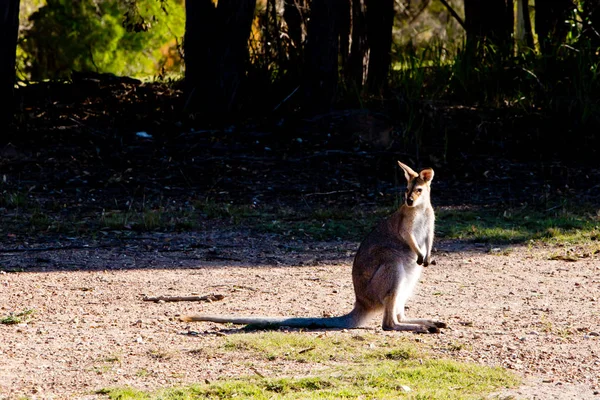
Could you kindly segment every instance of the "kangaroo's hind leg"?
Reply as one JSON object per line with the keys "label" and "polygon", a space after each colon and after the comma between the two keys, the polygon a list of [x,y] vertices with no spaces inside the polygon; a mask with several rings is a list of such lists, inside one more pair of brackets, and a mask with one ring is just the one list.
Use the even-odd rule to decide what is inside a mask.
{"label": "kangaroo's hind leg", "polygon": [[407,294],[402,292],[403,288],[406,284],[407,275],[405,270],[401,263],[395,262],[381,265],[370,281],[370,289],[377,292],[372,294],[378,297],[384,309],[382,328],[383,330],[410,331],[421,333],[426,333],[431,332],[430,328],[424,324],[400,321],[399,316],[403,311],[404,304],[410,293]]}
{"label": "kangaroo's hind leg", "polygon": [[398,291],[396,308],[397,314],[397,318],[400,323],[423,326],[428,333],[439,333],[441,328],[445,328],[448,326],[443,322],[420,318],[412,319],[407,318],[405,314],[405,306],[406,302],[413,292],[421,274],[422,267],[415,265],[412,267],[404,269],[405,277],[400,283],[400,287]]}

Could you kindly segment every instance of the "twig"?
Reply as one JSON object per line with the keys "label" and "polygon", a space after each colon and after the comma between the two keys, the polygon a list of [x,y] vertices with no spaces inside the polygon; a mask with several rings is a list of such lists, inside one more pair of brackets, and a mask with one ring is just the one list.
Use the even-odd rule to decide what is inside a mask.
{"label": "twig", "polygon": [[168,302],[191,301],[203,301],[210,302],[222,300],[226,296],[219,294],[210,294],[212,295],[198,296],[165,296],[151,297],[145,296],[142,301],[146,301],[161,302],[159,301]]}
{"label": "twig", "polygon": [[299,351],[298,350],[298,354],[303,354],[307,352],[311,351],[315,349],[315,347],[311,347],[303,349]]}
{"label": "twig", "polygon": [[321,192],[311,193],[303,195],[306,197],[320,195],[329,195],[345,193],[351,193],[355,191],[353,190],[336,190],[338,191]]}
{"label": "twig", "polygon": [[301,86],[297,86],[292,92],[277,105],[272,111],[275,111],[284,103],[297,92],[300,87]]}
{"label": "twig", "polygon": [[465,31],[467,30],[466,26],[464,22],[460,16],[458,14],[446,0],[440,0],[440,1],[447,9],[450,13],[457,21]]}
{"label": "twig", "polygon": [[409,23],[410,26],[423,12],[429,6],[430,0],[425,0],[427,1],[424,1],[421,8],[418,12],[413,15]]}

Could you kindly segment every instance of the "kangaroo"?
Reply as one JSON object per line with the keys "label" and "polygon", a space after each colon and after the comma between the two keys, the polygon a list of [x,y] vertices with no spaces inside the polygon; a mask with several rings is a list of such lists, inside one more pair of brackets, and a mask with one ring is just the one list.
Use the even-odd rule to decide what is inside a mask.
{"label": "kangaroo", "polygon": [[441,328],[446,328],[446,323],[425,319],[407,319],[404,310],[405,303],[412,293],[424,267],[434,263],[431,256],[434,233],[434,212],[430,202],[430,185],[434,175],[434,170],[429,168],[417,173],[406,165],[398,161],[407,181],[407,186],[403,203],[399,209],[389,217],[378,224],[362,242],[354,258],[352,274],[355,297],[354,309],[344,316],[319,318],[259,317],[200,315],[180,317],[181,321],[208,321],[221,323],[247,324],[257,328],[275,328],[283,326],[316,329],[320,328],[349,329],[362,327],[375,314],[383,310],[382,330],[410,331],[421,333],[439,333]]}

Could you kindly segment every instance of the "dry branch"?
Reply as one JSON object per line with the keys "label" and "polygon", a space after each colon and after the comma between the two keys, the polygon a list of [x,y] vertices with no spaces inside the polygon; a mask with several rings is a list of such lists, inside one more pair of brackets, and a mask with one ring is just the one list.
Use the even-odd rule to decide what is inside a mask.
{"label": "dry branch", "polygon": [[466,25],[462,18],[459,15],[453,8],[446,0],[440,0],[440,1],[447,9],[450,13],[456,20],[461,26],[465,31],[467,30]]}
{"label": "dry branch", "polygon": [[201,301],[210,302],[222,300],[226,296],[219,294],[210,294],[212,295],[198,296],[165,296],[151,297],[145,296],[142,301],[151,301],[158,302],[162,301],[167,302],[190,301]]}

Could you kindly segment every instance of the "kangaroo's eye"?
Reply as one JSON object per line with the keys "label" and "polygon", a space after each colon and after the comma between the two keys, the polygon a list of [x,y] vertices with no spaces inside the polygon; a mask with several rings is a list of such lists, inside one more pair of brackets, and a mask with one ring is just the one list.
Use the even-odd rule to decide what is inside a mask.
{"label": "kangaroo's eye", "polygon": [[416,191],[419,193],[423,192],[422,191],[421,187],[420,189],[419,187]]}

